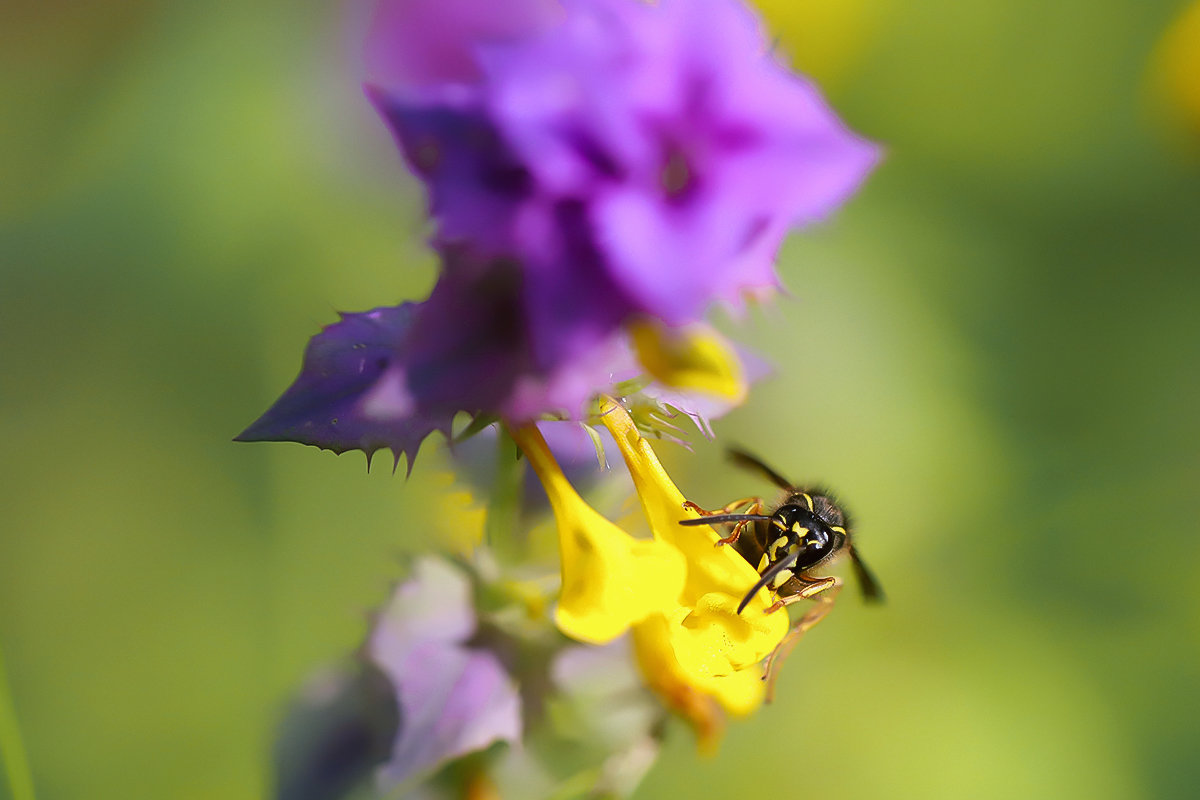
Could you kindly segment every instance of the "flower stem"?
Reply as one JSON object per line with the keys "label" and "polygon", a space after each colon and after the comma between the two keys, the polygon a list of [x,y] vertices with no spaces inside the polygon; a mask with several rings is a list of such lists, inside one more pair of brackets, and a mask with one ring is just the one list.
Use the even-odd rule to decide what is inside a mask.
{"label": "flower stem", "polygon": [[2,653],[0,653],[0,763],[4,768],[14,800],[35,800],[35,795],[32,777],[5,671]]}
{"label": "flower stem", "polygon": [[485,521],[486,542],[502,560],[519,561],[523,558],[526,543],[523,536],[518,531],[518,520],[523,480],[524,464],[519,459],[519,449],[511,437],[501,434],[498,439],[496,470],[494,482],[489,496]]}

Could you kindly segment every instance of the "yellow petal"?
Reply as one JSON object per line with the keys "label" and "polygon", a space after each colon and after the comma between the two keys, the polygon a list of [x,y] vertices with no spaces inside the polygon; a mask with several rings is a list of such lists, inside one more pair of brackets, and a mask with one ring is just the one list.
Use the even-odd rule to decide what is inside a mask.
{"label": "yellow petal", "polygon": [[766,692],[766,684],[763,679],[763,674],[760,668],[738,670],[737,671],[712,681],[706,688],[721,706],[730,714],[737,717],[747,716],[757,710],[763,703]]}
{"label": "yellow petal", "polygon": [[[697,731],[702,749],[714,743],[723,725],[722,709],[735,716],[746,716],[761,706],[765,696],[762,668],[756,665],[719,674],[698,674],[681,661],[676,634],[681,628],[662,615],[653,615],[633,627],[633,641],[638,664],[649,686],[662,697],[668,706],[689,721]],[[719,665],[721,660],[714,658],[712,664]]]}
{"label": "yellow petal", "polygon": [[[760,661],[780,642],[770,624],[753,624],[754,617],[739,617],[736,613],[736,600],[724,595],[707,595],[698,607],[680,618],[667,620],[666,634],[677,662],[677,672],[687,682],[700,691],[713,697],[731,714],[743,716],[760,706],[766,693]],[[766,622],[770,618],[787,614],[761,615],[761,621]]]}
{"label": "yellow petal", "polygon": [[747,386],[739,359],[725,340],[710,327],[697,325],[680,328],[670,328],[651,320],[639,320],[627,325],[638,360],[650,375],[666,386],[685,391],[696,391],[734,403],[740,403],[745,397]]}
{"label": "yellow petal", "polygon": [[724,716],[716,699],[709,693],[702,691],[689,680],[689,676],[681,667],[672,648],[667,619],[663,615],[655,614],[634,626],[632,636],[637,663],[648,686],[659,695],[670,709],[684,718],[695,729],[700,750],[710,753],[714,753],[724,728]]}
{"label": "yellow petal", "polygon": [[548,495],[558,528],[561,557],[562,591],[555,615],[557,625],[566,635],[581,641],[601,644],[612,640],[652,613],[677,607],[685,578],[686,565],[682,554],[664,541],[634,539],[589,506],[570,485],[536,427],[530,425],[509,431],[531,463]]}
{"label": "yellow petal", "polygon": [[[622,453],[644,510],[656,537],[673,545],[683,553],[688,563],[688,579],[684,591],[684,605],[693,606],[703,596],[715,590],[740,599],[757,581],[760,575],[732,547],[715,546],[720,537],[710,526],[680,526],[680,520],[698,518],[697,513],[683,507],[685,499],[667,474],[650,445],[640,434],[625,409],[608,397],[601,399],[601,419],[612,435]],[[763,615],[769,601],[767,592],[759,592],[743,613],[747,615]],[[771,625],[779,629],[780,639],[787,628],[786,619]]]}
{"label": "yellow petal", "polygon": [[625,409],[609,398],[601,399],[602,420],[619,446],[656,537],[675,546],[687,557],[688,574],[680,606],[659,621],[647,622],[635,631],[639,649],[654,655],[639,658],[658,662],[665,671],[656,686],[672,705],[689,690],[713,698],[732,714],[745,715],[759,706],[765,696],[760,662],[771,653],[787,633],[789,622],[786,612],[765,613],[770,593],[760,591],[740,615],[736,611],[746,591],[758,581],[758,573],[731,547],[716,547],[719,536],[710,526],[681,526],[680,520],[698,517],[683,506],[684,498],[664,470],[649,443],[639,434]]}
{"label": "yellow petal", "polygon": [[714,591],[700,598],[686,618],[680,620],[679,638],[692,640],[689,648],[720,652],[723,661],[734,671],[757,665],[780,641],[779,630],[787,631],[787,613],[736,613],[741,598]]}

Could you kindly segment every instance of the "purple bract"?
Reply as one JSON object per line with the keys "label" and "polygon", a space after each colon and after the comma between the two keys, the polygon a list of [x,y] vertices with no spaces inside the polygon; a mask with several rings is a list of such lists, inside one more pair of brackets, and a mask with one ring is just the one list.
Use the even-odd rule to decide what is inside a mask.
{"label": "purple bract", "polygon": [[413,326],[414,312],[425,305],[412,303],[360,313],[343,313],[341,321],[328,326],[308,343],[300,375],[284,394],[263,415],[237,437],[237,441],[292,441],[341,452],[360,448],[370,458],[378,449],[391,448],[397,461],[406,452],[409,472],[422,440],[436,429],[449,433],[453,413],[439,415],[419,410],[408,388],[406,342]]}

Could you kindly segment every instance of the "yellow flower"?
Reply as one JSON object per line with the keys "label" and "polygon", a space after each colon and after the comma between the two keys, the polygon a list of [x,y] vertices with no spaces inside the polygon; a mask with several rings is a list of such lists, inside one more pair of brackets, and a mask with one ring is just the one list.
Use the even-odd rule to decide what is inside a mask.
{"label": "yellow flower", "polygon": [[789,628],[787,613],[765,613],[771,600],[767,591],[760,591],[739,616],[737,608],[746,591],[758,581],[758,573],[732,548],[715,546],[721,536],[709,526],[680,526],[679,521],[697,517],[696,512],[683,508],[684,498],[665,471],[649,443],[638,432],[628,414],[614,400],[604,398],[600,417],[615,439],[634,482],[644,512],[656,537],[681,551],[687,561],[687,578],[677,606],[662,610],[661,619],[652,618],[635,634],[635,642],[645,671],[660,670],[662,675],[673,675],[688,688],[714,698],[729,714],[746,715],[758,707],[765,696],[760,664],[778,645]]}
{"label": "yellow flower", "polygon": [[664,385],[673,389],[698,392],[712,396],[733,404],[739,404],[745,397],[747,387],[740,363],[727,342],[711,328],[699,324],[680,328],[669,328],[651,319],[642,319],[629,324],[627,328],[639,362],[649,375]]}
{"label": "yellow flower", "polygon": [[601,402],[601,420],[614,437],[633,480],[654,539],[634,539],[585,503],[569,484],[533,425],[512,432],[549,494],[559,531],[563,587],[555,622],[568,636],[588,642],[605,642],[632,628],[637,658],[649,685],[697,728],[702,745],[713,745],[720,731],[722,711],[741,716],[755,710],[764,699],[761,662],[774,650],[789,629],[787,613],[765,613],[771,598],[762,590],[739,616],[737,606],[759,575],[733,548],[715,546],[720,536],[708,526],[680,526],[679,521],[696,517],[696,513],[683,507],[684,499],[624,408],[608,397]]}
{"label": "yellow flower", "polygon": [[630,626],[663,608],[676,603],[684,584],[685,568],[683,556],[676,549],[657,540],[636,540],[586,504],[569,483],[537,428],[531,424],[509,432],[527,457],[546,491],[557,523],[560,544],[562,589],[555,613],[556,625],[570,637],[589,643],[605,643],[627,632]]}

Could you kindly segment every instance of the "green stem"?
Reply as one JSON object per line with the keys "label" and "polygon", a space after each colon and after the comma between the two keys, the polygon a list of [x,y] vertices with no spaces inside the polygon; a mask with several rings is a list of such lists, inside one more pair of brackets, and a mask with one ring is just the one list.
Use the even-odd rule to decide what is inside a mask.
{"label": "green stem", "polygon": [[486,542],[504,563],[519,562],[523,560],[525,543],[518,533],[518,521],[523,481],[524,464],[520,459],[521,452],[505,428],[501,428],[497,444],[497,465],[495,481],[490,493],[485,524]]}
{"label": "green stem", "polygon": [[13,800],[35,800],[34,786],[26,752],[21,735],[4,667],[2,652],[0,654],[0,761],[8,778]]}

